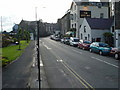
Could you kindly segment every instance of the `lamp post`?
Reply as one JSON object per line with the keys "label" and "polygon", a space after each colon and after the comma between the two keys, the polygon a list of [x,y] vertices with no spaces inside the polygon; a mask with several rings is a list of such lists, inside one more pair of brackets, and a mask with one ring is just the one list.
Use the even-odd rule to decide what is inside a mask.
{"label": "lamp post", "polygon": [[1,34],[3,30],[2,23],[2,15],[1,17]]}
{"label": "lamp post", "polygon": [[37,7],[35,7],[35,15],[37,27],[37,56],[38,68],[38,78],[39,86],[39,90],[40,90],[40,80],[41,82],[40,77],[40,52],[39,39],[39,20],[37,20]]}
{"label": "lamp post", "polygon": [[37,22],[37,53],[38,65],[38,74],[39,86],[39,90],[40,90],[40,80],[41,82],[40,77],[40,53],[39,40],[39,19]]}

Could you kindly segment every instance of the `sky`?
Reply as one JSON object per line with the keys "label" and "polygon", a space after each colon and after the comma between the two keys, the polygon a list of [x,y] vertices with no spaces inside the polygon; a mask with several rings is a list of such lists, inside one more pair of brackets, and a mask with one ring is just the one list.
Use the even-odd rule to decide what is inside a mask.
{"label": "sky", "polygon": [[[2,28],[3,32],[5,30],[9,32],[10,31],[12,31],[12,28],[14,24],[19,24],[22,19],[24,20],[31,21],[35,21],[36,19],[36,12],[37,14],[37,20],[40,19],[42,19],[43,22],[54,23],[56,23],[58,18],[60,18],[65,15],[66,11],[69,9],[70,9],[71,4],[73,0],[0,0],[0,21],[2,21]],[[1,27],[0,30],[1,32]]]}
{"label": "sky", "polygon": [[36,13],[34,12],[37,12],[37,19],[42,19],[44,23],[45,22],[52,23],[56,23],[58,18],[61,18],[70,7],[72,2],[72,0],[0,0],[0,17],[2,17],[2,26],[3,30],[9,31],[8,32],[12,30],[12,28],[15,23],[18,24],[19,24],[22,19],[25,20],[31,21],[35,21],[36,19]]}

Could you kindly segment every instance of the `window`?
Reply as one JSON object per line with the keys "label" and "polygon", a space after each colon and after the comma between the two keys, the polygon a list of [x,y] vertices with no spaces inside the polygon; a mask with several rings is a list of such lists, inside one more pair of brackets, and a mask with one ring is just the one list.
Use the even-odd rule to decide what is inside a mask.
{"label": "window", "polygon": [[104,13],[100,13],[100,18],[104,18]]}
{"label": "window", "polygon": [[74,7],[74,10],[76,10],[76,4]]}
{"label": "window", "polygon": [[83,36],[81,32],[81,39],[83,39]]}
{"label": "window", "polygon": [[84,31],[86,34],[86,26],[84,26]]}
{"label": "window", "polygon": [[73,14],[70,14],[70,20],[73,20]]}
{"label": "window", "polygon": [[75,29],[76,27],[76,22],[75,24]]}
{"label": "window", "polygon": [[114,32],[114,26],[112,26],[112,32]]}
{"label": "window", "polygon": [[73,29],[73,25],[72,23],[72,27]]}
{"label": "window", "polygon": [[100,42],[101,40],[101,38],[96,38],[96,42]]}
{"label": "window", "polygon": [[88,40],[90,40],[90,34],[88,34]]}
{"label": "window", "polygon": [[73,20],[76,21],[76,12],[73,16]]}

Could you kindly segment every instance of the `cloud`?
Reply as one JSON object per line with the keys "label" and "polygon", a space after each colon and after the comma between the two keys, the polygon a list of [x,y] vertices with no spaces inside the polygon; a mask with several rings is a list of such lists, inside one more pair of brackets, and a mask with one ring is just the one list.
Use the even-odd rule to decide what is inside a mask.
{"label": "cloud", "polygon": [[32,21],[36,20],[35,17],[35,7],[38,7],[37,13],[38,19],[42,19],[45,22],[57,22],[57,19],[62,17],[62,15],[63,17],[68,8],[69,9],[72,2],[72,0],[1,0],[0,7],[0,13],[3,18],[3,29],[5,29],[6,31],[6,29],[10,31],[14,24],[15,23],[19,23],[22,19],[30,21]]}
{"label": "cloud", "polygon": [[3,31],[6,30],[7,31],[11,31],[14,24],[17,23],[17,25],[20,21],[20,18],[18,21],[18,18],[14,16],[2,16],[2,25]]}

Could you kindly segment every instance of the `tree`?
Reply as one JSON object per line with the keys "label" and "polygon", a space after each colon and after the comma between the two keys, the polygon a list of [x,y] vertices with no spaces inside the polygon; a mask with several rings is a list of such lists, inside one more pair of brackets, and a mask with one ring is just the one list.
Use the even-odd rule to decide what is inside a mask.
{"label": "tree", "polygon": [[21,50],[21,46],[20,42],[22,38],[23,33],[21,28],[18,30],[17,37],[19,45],[19,49],[17,50]]}
{"label": "tree", "polygon": [[74,37],[76,37],[76,28],[72,28],[68,31],[70,31],[74,33]]}
{"label": "tree", "polygon": [[106,32],[102,35],[104,35],[105,43],[109,44],[111,47],[113,44],[113,34],[109,32]]}
{"label": "tree", "polygon": [[27,42],[28,43],[30,39],[30,33],[28,31],[24,30],[24,37]]}

